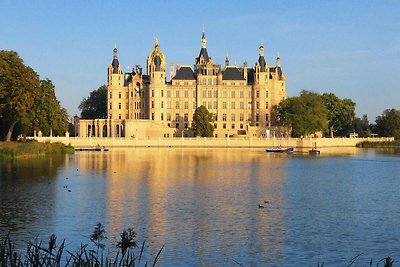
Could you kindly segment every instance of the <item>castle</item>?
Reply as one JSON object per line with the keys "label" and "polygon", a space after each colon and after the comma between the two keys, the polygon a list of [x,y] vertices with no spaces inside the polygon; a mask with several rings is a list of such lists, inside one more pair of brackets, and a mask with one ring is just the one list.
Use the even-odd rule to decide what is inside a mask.
{"label": "castle", "polygon": [[79,120],[79,137],[114,137],[137,138],[162,137],[168,138],[175,137],[192,137],[193,133],[190,127],[196,107],[205,106],[214,118],[214,137],[218,138],[231,136],[264,137],[268,131],[275,128],[271,123],[271,108],[282,100],[286,98],[286,80],[285,75],[281,68],[279,53],[276,59],[276,66],[270,66],[264,57],[264,46],[260,45],[258,55],[258,59],[253,68],[249,67],[245,61],[242,67],[231,65],[227,55],[224,67],[214,63],[206,48],[207,40],[203,30],[199,55],[195,59],[194,68],[188,65],[176,65],[170,64],[169,81],[167,77],[167,66],[166,57],[162,51],[156,37],[154,46],[147,59],[147,74],[142,73],[142,69],[138,66],[129,73],[123,73],[118,60],[117,48],[115,48],[112,63],[108,66],[107,119]]}

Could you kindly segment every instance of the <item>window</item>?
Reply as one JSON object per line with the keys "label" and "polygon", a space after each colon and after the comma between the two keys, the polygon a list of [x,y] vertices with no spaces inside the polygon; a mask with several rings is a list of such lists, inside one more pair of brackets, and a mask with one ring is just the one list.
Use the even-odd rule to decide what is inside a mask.
{"label": "window", "polygon": [[186,109],[190,108],[189,107],[187,100],[185,103],[184,101],[184,108]]}
{"label": "window", "polygon": [[121,109],[121,103],[119,103],[119,109]]}
{"label": "window", "polygon": [[126,109],[129,109],[129,106],[127,102],[126,105]]}
{"label": "window", "polygon": [[204,90],[203,92],[202,90],[202,97],[205,98],[206,98],[206,93],[208,93]]}
{"label": "window", "polygon": [[196,91],[193,91],[193,98],[196,98]]}
{"label": "window", "polygon": [[161,97],[164,97],[164,90],[161,90]]}
{"label": "window", "polygon": [[202,106],[206,107],[206,101],[203,101],[202,104]]}
{"label": "window", "polygon": [[161,118],[162,122],[164,119],[164,115],[165,114],[161,113]]}
{"label": "window", "polygon": [[112,92],[110,92],[109,97],[111,100],[112,96]]}
{"label": "window", "polygon": [[184,97],[187,98],[189,97],[189,92],[190,91],[186,90],[184,92]]}
{"label": "window", "polygon": [[252,109],[252,103],[250,101],[248,104],[248,109]]}
{"label": "window", "polygon": [[244,121],[244,114],[242,113],[240,114],[239,115],[239,119],[240,121]]}
{"label": "window", "polygon": [[197,108],[196,107],[196,102],[193,102],[193,109]]}
{"label": "window", "polygon": [[268,98],[268,91],[266,91],[266,98]]}
{"label": "window", "polygon": [[223,123],[223,129],[226,129],[226,123]]}
{"label": "window", "polygon": [[231,127],[233,129],[235,129],[235,124],[232,124]]}
{"label": "window", "polygon": [[167,121],[171,121],[171,114],[169,113],[167,113]]}
{"label": "window", "polygon": [[258,100],[256,103],[256,108],[259,109],[260,107]]}
{"label": "window", "polygon": [[180,107],[180,102],[178,101],[176,101],[176,109],[179,109]]}
{"label": "window", "polygon": [[213,105],[214,109],[216,109],[218,108],[218,104],[217,101],[214,101],[214,107]]}
{"label": "window", "polygon": [[151,95],[153,98],[154,96],[154,90],[152,90]]}
{"label": "window", "polygon": [[226,113],[222,114],[222,120],[225,121],[226,121],[226,114],[224,114]]}
{"label": "window", "polygon": [[223,102],[222,104],[222,108],[225,109],[227,108],[227,102]]}
{"label": "window", "polygon": [[208,92],[208,98],[212,98],[212,91],[210,89]]}
{"label": "window", "polygon": [[257,90],[256,93],[256,97],[259,98],[259,90]]}
{"label": "window", "polygon": [[167,91],[167,97],[170,98],[171,96],[171,91]]}
{"label": "window", "polygon": [[188,121],[188,113],[185,113],[184,116],[184,121]]}
{"label": "window", "polygon": [[222,98],[227,98],[227,93],[228,92],[224,91],[222,93]]}
{"label": "window", "polygon": [[240,91],[240,98],[244,98],[244,92],[242,91]]}
{"label": "window", "polygon": [[176,93],[176,98],[179,98],[180,96],[179,90],[177,90]]}
{"label": "window", "polygon": [[167,101],[167,109],[171,109],[171,101]]}
{"label": "window", "polygon": [[244,102],[240,102],[240,109],[244,109]]}
{"label": "window", "polygon": [[126,98],[129,98],[129,92],[126,92]]}
{"label": "window", "polygon": [[231,91],[231,98],[235,98],[235,91]]}
{"label": "window", "polygon": [[206,85],[206,79],[204,77],[202,80],[202,85]]}
{"label": "window", "polygon": [[152,113],[152,117],[151,115],[152,120],[154,120],[154,113]]}
{"label": "window", "polygon": [[251,121],[252,119],[251,113],[249,113],[248,116],[248,121]]}
{"label": "window", "polygon": [[267,123],[269,120],[269,115],[267,114],[265,114],[265,119]]}
{"label": "window", "polygon": [[214,121],[217,121],[218,119],[218,118],[217,114],[213,114]]}
{"label": "window", "polygon": [[218,91],[216,89],[214,92],[214,98],[217,98],[218,96]]}
{"label": "window", "polygon": [[240,124],[240,129],[243,129],[243,124]]}
{"label": "window", "polygon": [[208,85],[212,85],[212,79],[210,77],[208,80]]}
{"label": "window", "polygon": [[154,101],[151,101],[151,108],[154,108]]}
{"label": "window", "polygon": [[180,120],[180,116],[178,112],[177,114],[176,112],[175,121],[179,121]]}
{"label": "window", "polygon": [[179,123],[176,123],[176,128],[179,129]]}
{"label": "window", "polygon": [[256,120],[258,123],[259,119],[259,114],[257,112],[256,116]]}
{"label": "window", "polygon": [[235,109],[235,102],[231,102],[231,109]]}
{"label": "window", "polygon": [[252,92],[250,91],[248,91],[248,98],[252,98]]}
{"label": "window", "polygon": [[109,104],[109,108],[111,111],[112,107],[112,103]]}
{"label": "window", "polygon": [[110,112],[109,117],[111,120],[112,118],[112,114]]}
{"label": "window", "polygon": [[231,114],[231,121],[235,121],[235,114]]}
{"label": "window", "polygon": [[206,104],[208,104],[207,107],[208,109],[212,109],[212,102],[211,101]]}
{"label": "window", "polygon": [[119,114],[119,119],[121,119],[121,114]]}
{"label": "window", "polygon": [[164,101],[161,101],[161,108],[164,108]]}
{"label": "window", "polygon": [[122,96],[120,91],[119,94],[119,99],[121,99],[121,95]]}

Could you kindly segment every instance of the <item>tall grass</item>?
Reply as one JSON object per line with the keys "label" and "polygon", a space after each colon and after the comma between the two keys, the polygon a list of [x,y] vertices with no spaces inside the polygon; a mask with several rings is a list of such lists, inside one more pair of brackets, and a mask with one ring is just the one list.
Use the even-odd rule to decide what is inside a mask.
{"label": "tall grass", "polygon": [[127,266],[156,266],[161,254],[163,248],[162,246],[152,263],[142,260],[145,247],[145,242],[142,243],[139,253],[137,250],[139,249],[135,240],[136,234],[132,228],[123,231],[121,235],[121,240],[117,243],[115,256],[109,256],[105,251],[105,245],[102,240],[106,239],[104,229],[102,225],[98,224],[89,240],[95,245],[96,249],[91,249],[88,244],[81,244],[79,248],[75,251],[70,251],[65,248],[65,240],[57,244],[57,237],[52,234],[47,245],[35,238],[33,242],[28,242],[26,250],[24,252],[16,249],[14,244],[9,235],[9,234],[0,239],[0,267],[6,266],[17,267],[29,266],[36,267],[49,266],[47,267],[72,266],[104,267]]}
{"label": "tall grass", "polygon": [[46,155],[53,154],[74,154],[74,148],[69,145],[67,146],[61,143],[50,143],[28,142],[0,142],[0,159],[11,159],[29,157],[33,157]]}

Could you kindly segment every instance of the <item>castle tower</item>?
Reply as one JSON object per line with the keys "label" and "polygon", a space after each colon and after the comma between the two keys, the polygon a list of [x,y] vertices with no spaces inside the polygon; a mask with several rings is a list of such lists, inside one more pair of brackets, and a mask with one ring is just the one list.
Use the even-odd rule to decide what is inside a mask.
{"label": "castle tower", "polygon": [[150,53],[147,60],[147,72],[150,80],[149,91],[145,100],[148,105],[149,109],[149,119],[155,121],[161,121],[161,115],[162,111],[160,108],[160,104],[162,100],[162,92],[164,92],[166,87],[166,58],[164,54],[159,47],[158,38],[156,38],[153,50]]}
{"label": "castle tower", "polygon": [[228,54],[227,52],[225,59],[225,67],[229,66],[230,62],[229,64],[229,59]]}

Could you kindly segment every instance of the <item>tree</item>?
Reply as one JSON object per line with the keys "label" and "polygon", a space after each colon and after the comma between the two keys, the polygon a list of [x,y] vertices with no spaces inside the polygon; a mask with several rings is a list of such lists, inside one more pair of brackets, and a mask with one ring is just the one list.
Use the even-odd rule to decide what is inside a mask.
{"label": "tree", "polygon": [[32,130],[41,131],[44,135],[49,135],[51,130],[54,135],[64,135],[67,130],[68,132],[68,116],[66,110],[62,108],[59,102],[56,97],[55,92],[55,87],[50,79],[40,80],[40,84],[39,93],[40,97],[35,102],[32,113],[33,116],[32,121]]}
{"label": "tree", "polygon": [[107,118],[107,86],[105,85],[101,85],[97,90],[93,90],[88,98],[84,98],[81,102],[78,108],[81,110],[81,118],[84,119]]}
{"label": "tree", "polygon": [[303,90],[299,97],[290,97],[282,101],[279,105],[275,107],[276,120],[278,125],[290,127],[292,128],[292,135],[297,137],[304,136],[320,131],[326,130],[327,126],[327,116],[328,110],[324,105],[320,94]]}
{"label": "tree", "polygon": [[390,137],[394,137],[399,140],[400,136],[400,110],[392,109],[386,109],[382,114],[382,115],[377,117],[375,123],[376,123],[375,130],[378,135],[383,136]]}
{"label": "tree", "polygon": [[213,118],[212,114],[208,111],[206,107],[203,106],[197,107],[193,116],[193,119],[191,127],[193,132],[194,132],[195,136],[207,137],[211,137],[213,136],[214,126],[212,125],[213,119]]}
{"label": "tree", "polygon": [[40,85],[39,81],[39,77],[33,69],[24,65],[23,61],[16,52],[10,51],[0,50],[0,119],[2,124],[6,130],[5,135],[5,141],[11,141],[11,137],[16,124],[20,123],[23,127],[27,127],[31,125],[30,112],[36,100],[39,96],[38,89]]}
{"label": "tree", "polygon": [[359,137],[367,137],[371,136],[371,130],[370,126],[369,121],[366,114],[364,114],[362,118],[355,117],[352,123],[352,128],[354,132],[358,134]]}
{"label": "tree", "polygon": [[333,137],[334,133],[340,136],[344,136],[348,135],[351,130],[353,121],[355,117],[355,103],[350,99],[341,99],[332,93],[323,93],[322,97],[324,104],[327,107],[328,113],[327,117],[330,136]]}

